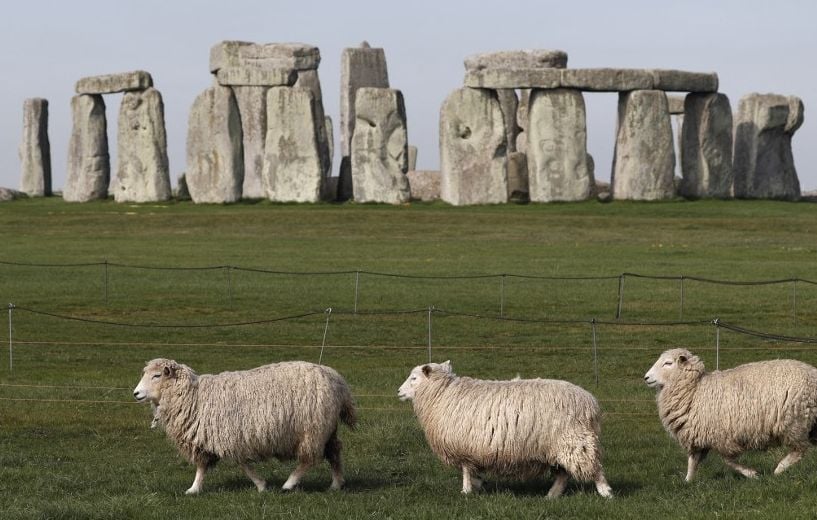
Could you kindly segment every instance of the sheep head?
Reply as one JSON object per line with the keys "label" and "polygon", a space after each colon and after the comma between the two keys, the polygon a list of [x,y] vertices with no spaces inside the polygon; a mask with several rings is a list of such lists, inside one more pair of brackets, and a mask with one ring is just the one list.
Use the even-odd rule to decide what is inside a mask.
{"label": "sheep head", "polygon": [[173,360],[159,358],[148,362],[143,370],[143,376],[133,392],[135,399],[140,402],[150,401],[154,404],[158,404],[162,394],[163,389],[170,383],[175,382],[184,365],[182,365]]}
{"label": "sheep head", "polygon": [[441,364],[435,363],[430,363],[414,367],[411,371],[408,377],[398,390],[398,397],[404,401],[413,399],[418,388],[432,376],[436,372],[443,373],[449,375],[454,375],[450,359]]}
{"label": "sheep head", "polygon": [[690,377],[697,378],[701,376],[704,372],[704,365],[700,358],[689,351],[685,349],[673,349],[664,352],[645,375],[644,378],[646,384],[651,387],[660,389],[672,382],[678,379],[685,379]]}

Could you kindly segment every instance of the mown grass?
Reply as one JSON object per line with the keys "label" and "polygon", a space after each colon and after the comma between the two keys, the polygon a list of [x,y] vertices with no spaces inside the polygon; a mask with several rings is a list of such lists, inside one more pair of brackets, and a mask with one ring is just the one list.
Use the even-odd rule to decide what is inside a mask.
{"label": "mown grass", "polygon": [[[172,271],[112,266],[102,266],[41,268],[0,265],[0,303],[14,303],[14,370],[0,360],[0,510],[3,518],[312,517],[434,518],[515,517],[813,517],[817,456],[813,452],[783,476],[770,476],[781,450],[746,455],[742,460],[761,469],[762,478],[751,482],[731,473],[716,456],[706,460],[695,483],[684,484],[685,456],[660,427],[651,391],[642,384],[642,375],[662,350],[682,344],[700,353],[711,368],[715,363],[715,329],[711,324],[637,327],[614,324],[598,325],[598,384],[594,367],[590,319],[613,321],[618,301],[618,280],[556,281],[515,278],[453,279],[407,279],[361,274],[358,287],[359,311],[420,310],[410,315],[355,314],[355,274],[292,276],[224,269]],[[427,203],[400,207],[345,205],[294,206],[264,203],[201,207],[190,204],[120,205],[110,202],[70,205],[58,200],[27,200],[0,205],[0,260],[57,264],[107,261],[113,264],[199,267],[229,265],[278,271],[366,271],[420,275],[506,274],[614,276],[626,272],[747,280],[797,277],[815,279],[817,205],[768,202],[595,203],[459,208]],[[129,401],[144,361],[159,356],[176,358],[203,373],[244,368],[285,359],[319,360],[327,307],[333,307],[323,359],[347,377],[357,397],[362,422],[356,431],[343,430],[348,490],[328,494],[328,468],[310,472],[301,492],[258,494],[236,466],[225,462],[208,475],[203,496],[184,497],[194,473],[158,431],[149,429],[149,411]],[[593,391],[604,408],[605,469],[617,498],[603,501],[589,485],[572,484],[563,500],[545,501],[549,479],[526,482],[491,479],[484,494],[462,497],[457,470],[442,466],[429,451],[408,404],[396,401],[396,391],[411,367],[427,360],[428,306],[487,317],[432,315],[432,353],[435,360],[451,359],[458,373],[486,378],[551,377],[570,380]],[[622,319],[629,321],[720,320],[779,334],[817,337],[817,287],[805,284],[793,285],[724,286],[685,281],[683,310],[678,281],[625,279]],[[813,346],[762,340],[720,330],[721,367],[758,359],[792,357],[817,364]],[[34,314],[23,309],[130,324],[211,324],[264,320],[316,311],[311,317],[250,326],[197,329],[107,326]],[[259,466],[273,488],[281,485],[293,464],[268,461]],[[583,321],[569,324],[492,320],[501,310],[506,318]],[[0,320],[0,339],[8,338],[7,316]]]}

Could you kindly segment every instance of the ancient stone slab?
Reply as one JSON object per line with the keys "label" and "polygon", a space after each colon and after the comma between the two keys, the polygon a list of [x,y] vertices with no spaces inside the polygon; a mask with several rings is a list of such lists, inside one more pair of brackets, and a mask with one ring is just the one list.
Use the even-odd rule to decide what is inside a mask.
{"label": "ancient stone slab", "polygon": [[312,93],[314,100],[317,120],[323,123],[318,129],[318,144],[321,155],[321,161],[325,177],[330,176],[332,155],[330,151],[329,137],[326,126],[321,85],[317,70],[307,70],[297,72],[297,80],[294,86],[307,89]]}
{"label": "ancient stone slab", "polygon": [[129,72],[88,77],[80,79],[75,86],[75,90],[77,94],[106,94],[138,90],[144,90],[153,86],[153,81],[151,75],[145,71],[134,71]]}
{"label": "ancient stone slab", "polygon": [[[330,116],[324,116],[325,125],[325,135],[328,154],[328,160],[327,177],[329,177],[332,171],[332,166],[334,155],[334,137],[333,122]],[[335,199],[334,195],[331,200]]]}
{"label": "ancient stone slab", "polygon": [[357,89],[364,87],[389,88],[389,82],[385,54],[383,48],[373,48],[366,46],[356,48],[347,48],[343,50],[341,58],[341,121],[341,155],[347,158],[350,154],[350,147],[355,121],[355,97]]}
{"label": "ancient stone slab", "polygon": [[405,107],[402,94],[399,90],[369,87],[357,89],[355,108],[356,119],[351,149],[354,202],[374,202],[396,204],[407,202],[410,196],[409,182],[405,175],[408,168],[408,151]]}
{"label": "ancient stone slab", "polygon": [[441,175],[440,171],[434,171],[422,170],[418,171],[410,170],[406,174],[410,186],[411,200],[430,201],[439,200],[440,196]]}
{"label": "ancient stone slab", "polygon": [[230,203],[241,199],[244,172],[241,116],[232,88],[214,85],[203,92],[197,97],[190,111],[187,140],[187,162],[186,181],[192,200],[196,203]]}
{"label": "ancient stone slab", "polygon": [[286,69],[299,70],[317,69],[321,60],[319,49],[312,45],[300,43],[271,43],[263,44],[240,41],[223,41],[210,48],[210,71],[214,73],[222,69],[233,67],[266,70]]}
{"label": "ancient stone slab", "polygon": [[800,196],[800,185],[793,159],[791,144],[792,136],[802,123],[804,111],[802,101],[799,97],[770,94],[762,94],[752,93],[740,99],[735,125],[733,166],[734,172],[734,195],[739,198],[762,198],[788,200],[797,200]]}
{"label": "ancient stone slab", "polygon": [[556,68],[566,68],[568,56],[566,52],[559,50],[535,49],[524,50],[502,51],[478,54],[467,57],[464,62],[466,70],[470,71],[495,68],[506,69]]}
{"label": "ancient stone slab", "polygon": [[503,115],[505,126],[507,142],[507,147],[508,153],[516,151],[516,140],[520,130],[516,120],[518,108],[518,101],[515,89],[497,89],[497,95]]}
{"label": "ancient stone slab", "polygon": [[641,69],[627,69],[598,68],[594,69],[565,69],[561,71],[561,87],[590,91],[597,91],[616,92],[643,89],[651,89],[653,85],[653,76],[650,71]]}
{"label": "ancient stone slab", "polygon": [[580,91],[569,89],[558,89],[554,90],[533,90],[530,101],[527,156],[530,200],[536,202],[577,201],[589,199],[594,183],[594,179],[587,166],[587,147],[586,114],[584,100]]}
{"label": "ancient stone slab", "polygon": [[458,205],[502,203],[507,201],[507,145],[503,115],[496,94],[492,91],[484,89],[460,88],[452,92],[443,103],[440,120],[441,198],[450,204]]}
{"label": "ancient stone slab", "polygon": [[118,151],[117,181],[114,197],[117,202],[152,202],[169,200],[172,194],[170,183],[163,101],[160,92],[152,87],[144,91],[128,92],[123,96],[119,114],[117,143]]}
{"label": "ancient stone slab", "polygon": [[24,100],[23,107],[23,134],[19,152],[21,163],[21,191],[32,197],[52,196],[52,180],[50,144],[48,134],[48,100],[40,98],[33,98]]}
{"label": "ancient stone slab", "polygon": [[242,199],[259,199],[266,198],[266,191],[264,186],[262,173],[263,169],[265,140],[267,125],[267,113],[266,98],[269,88],[265,87],[236,86],[232,88],[237,103],[241,121],[243,141],[243,155],[244,173],[242,191]]}
{"label": "ancient stone slab", "polygon": [[524,203],[530,201],[529,190],[529,186],[528,163],[526,154],[519,152],[512,152],[508,154],[508,201]]}
{"label": "ancient stone slab", "polygon": [[717,93],[712,94],[694,93],[686,96],[681,148],[682,180],[679,187],[679,195],[690,198],[712,197],[717,198],[728,198],[732,196],[734,178],[732,169],[733,121],[730,103],[726,95]]}
{"label": "ancient stone slab", "polygon": [[618,106],[618,125],[611,183],[614,199],[649,200],[665,199],[674,197],[673,176],[675,161],[671,123],[666,95],[663,91],[651,90],[638,90],[620,94]]}
{"label": "ancient stone slab", "polygon": [[690,92],[717,92],[719,81],[717,73],[707,73],[691,72],[676,70],[654,69],[650,71],[653,77],[653,84],[652,88],[656,90]]}
{"label": "ancient stone slab", "polygon": [[187,184],[185,174],[181,174],[177,179],[177,186],[174,195],[177,200],[184,201],[191,200],[191,198]]}
{"label": "ancient stone slab", "polygon": [[68,148],[67,180],[63,193],[64,200],[70,202],[83,202],[107,198],[110,179],[110,160],[108,151],[107,128],[104,102],[101,95],[83,95],[74,96],[71,101],[73,126]]}
{"label": "ancient stone slab", "polygon": [[682,115],[684,112],[685,96],[671,95],[667,95],[669,111],[671,115]]}
{"label": "ancient stone slab", "polygon": [[8,202],[19,199],[27,197],[27,194],[10,188],[0,187],[0,202]]}
{"label": "ancient stone slab", "polygon": [[519,89],[519,98],[517,110],[516,122],[518,130],[515,142],[515,150],[519,152],[526,153],[527,149],[527,136],[525,132],[528,127],[528,112],[531,89]]}
{"label": "ancient stone slab", "polygon": [[268,198],[273,201],[288,202],[320,202],[323,189],[324,172],[318,140],[319,129],[325,127],[325,119],[318,119],[314,96],[309,89],[292,87],[276,87],[269,90],[267,97],[267,128],[263,177]]}
{"label": "ancient stone slab", "polygon": [[408,149],[408,171],[416,170],[417,153],[418,151],[417,147],[409,144]]}
{"label": "ancient stone slab", "polygon": [[239,67],[227,67],[217,71],[216,76],[218,83],[223,86],[264,86],[268,87],[277,86],[286,86],[293,85],[297,78],[297,73],[291,69],[258,69]]}
{"label": "ancient stone slab", "polygon": [[535,69],[531,68],[523,69],[491,69],[472,70],[465,73],[464,83],[465,87],[500,89],[531,88],[558,88],[561,84],[562,69]]}

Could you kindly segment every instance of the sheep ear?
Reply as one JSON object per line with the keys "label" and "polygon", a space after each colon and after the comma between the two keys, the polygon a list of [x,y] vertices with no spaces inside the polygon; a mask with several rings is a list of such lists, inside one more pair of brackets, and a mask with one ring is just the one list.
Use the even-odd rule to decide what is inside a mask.
{"label": "sheep ear", "polygon": [[678,359],[679,364],[683,364],[687,362],[688,360],[687,356],[685,355],[680,355]]}
{"label": "sheep ear", "polygon": [[430,366],[428,365],[424,365],[422,368],[422,370],[423,374],[427,377],[431,374],[432,370]]}
{"label": "sheep ear", "polygon": [[446,360],[443,364],[443,367],[446,372],[452,372],[452,365],[450,360]]}
{"label": "sheep ear", "polygon": [[175,369],[174,369],[169,366],[165,366],[163,369],[163,375],[166,377],[174,377],[175,375]]}

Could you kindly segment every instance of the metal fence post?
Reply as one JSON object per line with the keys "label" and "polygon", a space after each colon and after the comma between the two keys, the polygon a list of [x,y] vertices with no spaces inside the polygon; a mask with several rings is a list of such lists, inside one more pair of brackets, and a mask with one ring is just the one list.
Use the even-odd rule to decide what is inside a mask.
{"label": "metal fence post", "polygon": [[625,278],[625,274],[623,273],[619,276],[618,295],[618,303],[616,313],[616,318],[617,320],[621,318],[623,304],[624,282]]}
{"label": "metal fence post", "polygon": [[793,283],[792,306],[793,320],[793,327],[796,328],[797,326],[797,278],[793,278]]}
{"label": "metal fence post", "polygon": [[506,275],[502,274],[500,278],[500,318],[504,318],[504,301],[505,283],[505,279]]}
{"label": "metal fence post", "polygon": [[227,284],[228,296],[228,302],[231,307],[232,305],[233,296],[232,291],[232,283],[231,276],[232,266],[228,265],[224,266],[226,271]]}
{"label": "metal fence post", "polygon": [[359,288],[359,284],[360,270],[356,270],[355,273],[355,279],[354,302],[354,313],[357,314],[358,304]]}
{"label": "metal fence post", "polygon": [[680,317],[681,322],[683,319],[684,310],[685,288],[684,279],[685,279],[683,275],[681,275],[680,280]]}
{"label": "metal fence post", "polygon": [[427,325],[428,331],[428,362],[431,363],[432,361],[432,315],[434,308],[433,306],[429,306],[428,309]]}
{"label": "metal fence post", "polygon": [[12,372],[13,368],[13,324],[12,319],[13,309],[15,308],[14,304],[10,303],[8,305],[8,315],[9,337],[9,372]]}
{"label": "metal fence post", "polygon": [[104,261],[104,290],[105,304],[108,305],[108,281],[109,277],[108,268],[108,262],[106,258]]}
{"label": "metal fence post", "polygon": [[719,334],[720,328],[719,319],[717,318],[712,322],[715,326],[716,334],[716,370],[719,370]]}
{"label": "metal fence post", "polygon": [[319,365],[322,364],[322,358],[325,347],[329,324],[330,318],[332,312],[332,308],[330,307],[325,310],[326,316],[325,328],[319,357]]}
{"label": "metal fence post", "polygon": [[599,376],[598,357],[597,344],[596,321],[596,317],[591,320],[592,333],[593,351],[593,359],[594,373],[595,385],[598,386],[599,382]]}

